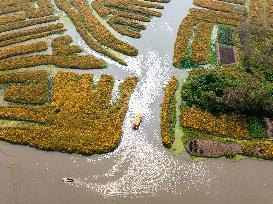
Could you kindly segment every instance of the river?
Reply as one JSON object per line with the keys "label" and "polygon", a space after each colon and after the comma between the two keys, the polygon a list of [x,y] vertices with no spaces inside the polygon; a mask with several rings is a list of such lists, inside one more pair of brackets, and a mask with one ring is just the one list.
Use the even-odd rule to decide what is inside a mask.
{"label": "river", "polygon": [[[212,159],[200,161],[193,161],[185,154],[175,154],[162,146],[160,135],[160,104],[162,100],[163,88],[171,76],[175,75],[182,81],[187,77],[187,71],[175,69],[172,65],[173,46],[178,28],[182,20],[192,6],[191,0],[173,0],[166,5],[161,18],[154,18],[143,33],[142,38],[137,40],[121,37],[137,47],[140,54],[136,57],[127,57],[128,66],[121,66],[111,62],[109,69],[90,71],[80,71],[87,73],[93,73],[98,77],[105,73],[114,75],[117,80],[121,80],[126,76],[135,75],[141,78],[131,99],[123,127],[123,134],[120,146],[113,152],[101,155],[84,156],[54,152],[46,152],[25,146],[13,145],[2,142],[0,144],[0,204],[25,204],[56,204],[65,203],[126,204],[144,203],[154,204],[173,203],[198,204],[205,203],[215,204],[246,203],[250,204],[263,203],[273,203],[272,197],[273,189],[273,162],[254,159],[247,159],[239,161],[233,161],[218,159]],[[131,128],[131,121],[137,111],[143,112],[144,120],[139,130],[134,132]],[[62,177],[72,177],[77,180],[72,184],[62,183]],[[79,37],[75,35],[79,43],[85,47],[86,52],[90,52]]]}

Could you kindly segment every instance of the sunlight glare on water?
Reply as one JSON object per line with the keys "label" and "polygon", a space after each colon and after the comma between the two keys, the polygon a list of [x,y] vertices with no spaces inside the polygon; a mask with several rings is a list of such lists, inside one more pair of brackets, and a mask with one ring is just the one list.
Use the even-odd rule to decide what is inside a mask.
{"label": "sunlight glare on water", "polygon": [[[155,50],[148,50],[146,55],[141,55],[136,58],[132,58],[129,62],[129,66],[126,67],[127,71],[132,72],[141,78],[131,99],[129,106],[129,110],[126,116],[123,129],[124,132],[121,143],[117,150],[104,156],[102,156],[96,159],[88,158],[90,165],[98,165],[105,160],[115,160],[113,167],[103,174],[96,174],[86,179],[78,179],[75,185],[88,188],[105,196],[141,196],[145,194],[152,196],[156,195],[159,190],[162,190],[174,193],[181,193],[182,189],[175,188],[182,182],[187,183],[187,187],[184,191],[194,187],[197,191],[201,187],[204,189],[209,186],[213,177],[212,173],[208,170],[203,162],[195,163],[177,160],[161,145],[160,136],[160,131],[157,129],[153,131],[147,131],[149,127],[152,130],[157,122],[154,118],[155,113],[159,108],[154,108],[162,91],[164,84],[168,79],[170,74],[168,67],[172,61],[168,58],[162,59]],[[142,112],[144,120],[138,132],[131,129],[131,121],[137,111]],[[107,178],[107,182],[102,183],[103,178]]]}

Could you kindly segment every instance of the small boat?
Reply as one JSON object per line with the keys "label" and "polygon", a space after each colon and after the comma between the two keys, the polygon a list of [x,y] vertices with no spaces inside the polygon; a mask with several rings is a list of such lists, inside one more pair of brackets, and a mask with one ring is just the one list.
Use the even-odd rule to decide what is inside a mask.
{"label": "small boat", "polygon": [[142,113],[138,112],[136,115],[132,125],[132,129],[137,130],[139,129],[140,124],[142,120]]}
{"label": "small boat", "polygon": [[67,177],[66,177],[62,179],[63,181],[63,182],[67,183],[71,183],[75,181],[75,179]]}

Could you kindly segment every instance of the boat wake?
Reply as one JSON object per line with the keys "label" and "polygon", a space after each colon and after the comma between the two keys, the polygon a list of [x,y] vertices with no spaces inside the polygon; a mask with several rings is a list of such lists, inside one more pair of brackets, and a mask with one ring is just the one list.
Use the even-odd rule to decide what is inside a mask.
{"label": "boat wake", "polygon": [[[108,197],[124,196],[124,197],[149,195],[154,197],[160,190],[179,194],[191,188],[198,190],[205,190],[210,184],[213,177],[212,173],[208,170],[203,162],[194,163],[176,159],[170,152],[161,145],[160,130],[159,132],[160,104],[163,87],[171,76],[171,72],[169,68],[171,65],[171,59],[167,57],[161,58],[155,50],[149,50],[145,54],[129,60],[129,66],[125,68],[132,74],[139,76],[141,80],[138,84],[129,104],[129,109],[126,116],[123,128],[123,135],[121,144],[115,151],[106,155],[102,155],[95,159],[91,158],[87,159],[90,165],[102,166],[106,163],[113,162],[112,168],[102,173],[83,178],[79,178],[73,185],[90,189]],[[138,131],[132,130],[131,125],[132,119],[136,112],[143,112],[143,122]],[[177,187],[181,182],[185,183],[188,189],[178,189]]]}

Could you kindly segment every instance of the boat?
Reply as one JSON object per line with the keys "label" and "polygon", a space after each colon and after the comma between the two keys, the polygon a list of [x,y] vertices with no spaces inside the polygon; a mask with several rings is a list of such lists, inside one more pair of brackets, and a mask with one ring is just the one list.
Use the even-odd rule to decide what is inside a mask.
{"label": "boat", "polygon": [[142,113],[138,112],[136,115],[132,124],[132,129],[137,130],[139,129],[140,124],[142,120]]}
{"label": "boat", "polygon": [[67,183],[71,183],[75,181],[75,179],[67,177],[66,177],[62,179],[63,181],[63,182]]}

